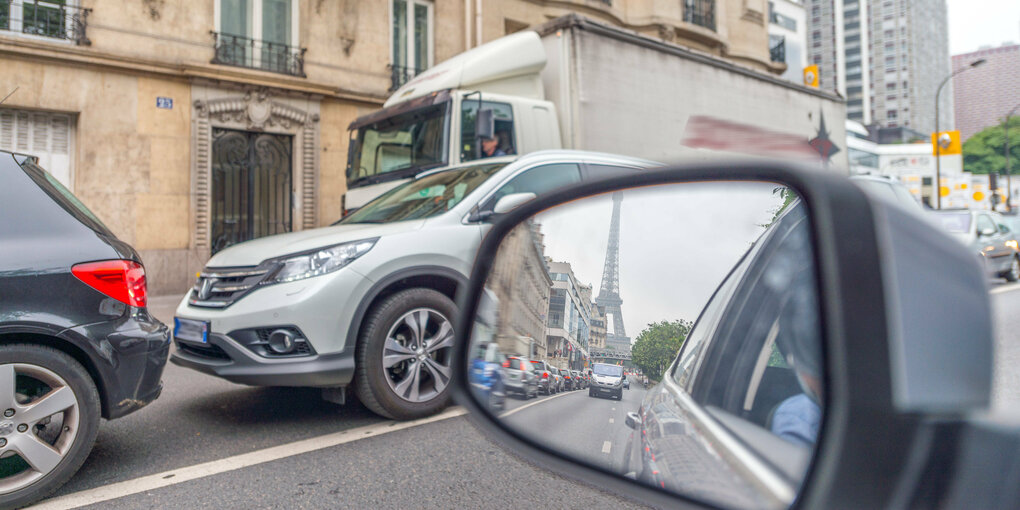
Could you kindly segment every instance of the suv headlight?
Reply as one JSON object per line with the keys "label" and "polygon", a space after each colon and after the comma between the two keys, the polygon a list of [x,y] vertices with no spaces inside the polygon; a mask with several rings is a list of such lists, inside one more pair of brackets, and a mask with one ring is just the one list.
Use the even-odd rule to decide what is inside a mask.
{"label": "suv headlight", "polygon": [[276,260],[281,266],[273,276],[265,282],[269,284],[289,282],[322,275],[335,271],[347,265],[371,249],[379,238],[362,240],[340,244],[315,251],[298,255],[284,257]]}

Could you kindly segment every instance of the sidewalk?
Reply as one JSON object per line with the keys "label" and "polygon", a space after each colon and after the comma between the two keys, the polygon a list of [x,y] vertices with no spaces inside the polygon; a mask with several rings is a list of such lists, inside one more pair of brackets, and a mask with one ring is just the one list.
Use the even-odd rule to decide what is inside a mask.
{"label": "sidewalk", "polygon": [[148,302],[147,307],[151,315],[171,327],[172,327],[174,314],[177,307],[183,298],[183,295],[165,295],[161,296],[149,296],[147,300]]}

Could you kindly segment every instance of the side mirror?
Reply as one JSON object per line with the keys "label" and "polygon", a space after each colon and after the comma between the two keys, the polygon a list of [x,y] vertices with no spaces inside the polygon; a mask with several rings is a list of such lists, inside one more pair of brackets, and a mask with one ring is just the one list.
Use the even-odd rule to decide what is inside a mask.
{"label": "side mirror", "polygon": [[494,111],[491,109],[482,109],[477,112],[475,123],[475,137],[484,139],[493,138],[495,135],[495,124]]}
{"label": "side mirror", "polygon": [[[868,198],[846,178],[826,169],[737,162],[651,171],[565,188],[520,204],[497,218],[478,251],[470,282],[461,295],[454,366],[468,367],[468,352],[493,345],[507,353],[522,338],[543,339],[549,364],[594,372],[589,389],[524,402],[510,398],[494,404],[464,370],[454,370],[454,395],[485,431],[526,458],[562,474],[657,507],[693,503],[738,508],[903,507],[904,497],[939,498],[938,478],[918,474],[953,471],[954,452],[964,448],[969,418],[988,408],[991,387],[992,335],[989,297],[982,268],[967,248],[912,213]],[[488,328],[477,327],[479,302],[487,292],[498,298],[499,310]],[[618,378],[624,367],[636,369],[658,384],[623,391]],[[993,452],[1003,458],[1016,450]]]}
{"label": "side mirror", "polygon": [[502,196],[496,203],[493,208],[493,214],[505,214],[515,209],[523,204],[533,200],[536,198],[536,193],[525,192],[523,193],[514,193]]}
{"label": "side mirror", "polygon": [[978,232],[979,236],[986,237],[994,235],[998,232],[995,228],[989,228],[987,227],[982,229]]}

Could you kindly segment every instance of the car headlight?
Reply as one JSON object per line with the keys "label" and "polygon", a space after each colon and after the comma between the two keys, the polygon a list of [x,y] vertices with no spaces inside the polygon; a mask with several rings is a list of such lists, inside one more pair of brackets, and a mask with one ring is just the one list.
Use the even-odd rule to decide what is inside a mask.
{"label": "car headlight", "polygon": [[370,250],[374,245],[378,238],[345,243],[329,247],[313,252],[282,258],[278,260],[282,267],[265,283],[278,283],[289,282],[322,275],[338,270]]}

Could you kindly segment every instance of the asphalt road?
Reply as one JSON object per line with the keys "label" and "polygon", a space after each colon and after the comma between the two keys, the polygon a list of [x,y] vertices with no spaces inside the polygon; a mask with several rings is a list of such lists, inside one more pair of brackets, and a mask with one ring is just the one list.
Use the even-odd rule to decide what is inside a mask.
{"label": "asphalt road", "polygon": [[[103,422],[94,450],[82,469],[49,502],[51,508],[73,508],[89,501],[85,496],[100,498],[94,508],[332,508],[341,507],[504,508],[541,496],[544,505],[556,508],[635,508],[639,505],[532,465],[488,441],[463,415],[392,431],[392,422],[380,419],[359,404],[339,406],[322,401],[316,389],[248,388],[169,365],[164,376],[165,389],[162,397],[146,409],[119,420]],[[511,398],[503,415],[513,426],[528,427],[537,438],[619,471],[626,438],[625,413],[637,408],[643,389],[624,390],[624,401],[588,398],[586,389],[523,401]],[[999,410],[1020,409],[1020,285],[995,284],[991,296],[996,336],[994,407]],[[301,440],[314,443],[295,456],[277,452],[255,463],[238,456],[282,445],[297,449]],[[170,323],[176,299],[154,298],[150,306],[155,316]],[[343,444],[321,445],[316,442],[345,431],[362,437],[342,439]]]}

